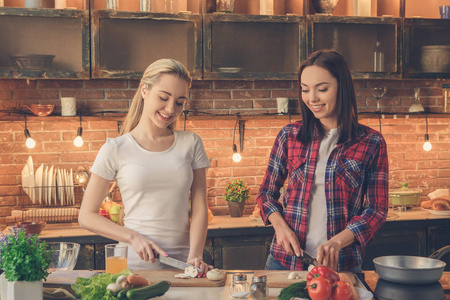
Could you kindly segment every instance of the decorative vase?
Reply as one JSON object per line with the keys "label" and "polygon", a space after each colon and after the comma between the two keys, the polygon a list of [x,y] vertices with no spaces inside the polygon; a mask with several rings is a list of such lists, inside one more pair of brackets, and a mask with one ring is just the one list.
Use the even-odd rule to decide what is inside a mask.
{"label": "decorative vase", "polygon": [[312,0],[312,4],[317,14],[318,13],[331,14],[335,8],[337,4],[338,0]]}
{"label": "decorative vase", "polygon": [[245,202],[228,202],[228,205],[231,218],[232,217],[240,217],[243,215],[245,204]]}
{"label": "decorative vase", "polygon": [[25,299],[30,300],[43,300],[43,284],[42,280],[38,281],[8,281],[5,277],[4,273],[0,275],[1,299],[16,300],[21,300]]}

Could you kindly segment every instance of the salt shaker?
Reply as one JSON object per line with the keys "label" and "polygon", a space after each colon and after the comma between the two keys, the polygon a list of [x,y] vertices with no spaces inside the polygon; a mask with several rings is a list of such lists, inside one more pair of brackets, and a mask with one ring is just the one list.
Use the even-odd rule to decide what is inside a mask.
{"label": "salt shaker", "polygon": [[264,275],[255,275],[257,276],[253,276],[251,288],[250,286],[250,294],[252,299],[263,300],[268,299],[269,293],[267,283],[267,277]]}
{"label": "salt shaker", "polygon": [[247,281],[247,277],[245,274],[239,273],[235,273],[232,278],[232,282],[230,285],[230,294],[233,298],[240,299],[246,299],[249,294],[249,284]]}

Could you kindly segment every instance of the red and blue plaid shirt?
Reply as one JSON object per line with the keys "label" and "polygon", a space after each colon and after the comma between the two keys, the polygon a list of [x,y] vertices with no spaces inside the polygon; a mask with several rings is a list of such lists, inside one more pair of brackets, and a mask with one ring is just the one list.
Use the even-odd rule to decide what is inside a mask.
{"label": "red and blue plaid shirt", "polygon": [[[372,239],[376,231],[384,224],[388,209],[388,161],[386,144],[384,139],[380,133],[364,125],[359,125],[356,138],[352,141],[337,144],[328,158],[325,179],[325,190],[327,210],[327,238],[329,239],[347,228],[355,235],[356,242],[342,249],[339,254],[338,270],[349,270],[362,263],[365,248]],[[296,138],[301,126],[301,122],[295,122],[284,127],[277,136],[273,146],[263,181],[261,185],[257,199],[263,221],[266,225],[270,224],[268,217],[274,212],[280,212],[289,226],[297,236],[303,250],[306,242],[308,210],[321,140],[316,132],[309,144],[304,145]],[[288,269],[302,270],[303,264],[301,260],[287,254],[277,243],[275,234],[270,253]],[[284,184],[287,177],[288,179],[286,190],[281,203],[279,199],[280,195],[280,189]]]}

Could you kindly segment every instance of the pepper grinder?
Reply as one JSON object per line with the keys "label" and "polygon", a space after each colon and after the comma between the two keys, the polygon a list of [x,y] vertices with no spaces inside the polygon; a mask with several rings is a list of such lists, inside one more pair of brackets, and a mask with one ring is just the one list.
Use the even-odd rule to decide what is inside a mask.
{"label": "pepper grinder", "polygon": [[259,300],[264,300],[268,299],[269,293],[267,283],[267,276],[263,275],[255,275],[257,276],[253,276],[252,283],[252,284],[250,288],[250,294],[252,299]]}

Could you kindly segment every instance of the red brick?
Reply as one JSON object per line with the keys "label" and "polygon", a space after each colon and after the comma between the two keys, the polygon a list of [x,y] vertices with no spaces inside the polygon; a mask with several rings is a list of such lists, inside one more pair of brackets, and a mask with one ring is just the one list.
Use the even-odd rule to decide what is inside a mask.
{"label": "red brick", "polygon": [[232,133],[231,130],[223,129],[225,130],[216,129],[218,130],[208,130],[198,129],[200,130],[196,130],[196,132],[202,139],[215,138],[227,138],[232,137]]}
{"label": "red brick", "polygon": [[287,97],[291,99],[293,100],[291,101],[298,101],[298,99],[299,95],[298,90],[272,90],[271,92],[271,96],[272,98],[283,97]]}
{"label": "red brick", "polygon": [[61,156],[63,160],[63,161],[70,162],[84,162],[89,161],[93,162],[95,159],[97,153],[83,152],[79,152],[81,153],[62,153]]}
{"label": "red brick", "polygon": [[[73,143],[73,141],[66,141],[68,142],[50,143],[46,143],[45,146],[45,150],[46,152],[55,153],[69,153],[82,150],[89,150],[88,145],[85,141],[83,145],[83,146],[79,148],[76,147]],[[61,160],[64,161],[64,160],[65,159]]]}
{"label": "red brick", "polygon": [[92,79],[84,82],[84,87],[87,89],[124,89],[128,87],[127,81],[123,80],[113,80],[107,79],[109,80],[97,79]]}
{"label": "red brick", "polygon": [[230,99],[231,95],[230,91],[214,91],[196,90],[192,90],[191,93],[191,99]]}
{"label": "red brick", "polygon": [[89,121],[89,129],[96,130],[104,129],[113,130],[117,130],[117,121],[111,121],[101,120],[101,119],[98,121]]}
{"label": "red brick", "polygon": [[[44,90],[15,90],[13,94],[13,99],[16,100],[24,100],[28,99],[33,100],[44,100],[59,99],[59,94],[57,90],[54,90],[46,89]],[[44,104],[46,103],[42,103],[40,104]]]}
{"label": "red brick", "polygon": [[90,101],[86,101],[86,103],[85,108],[89,110],[112,110],[127,111],[129,107],[129,101],[127,100],[94,100]]}
{"label": "red brick", "polygon": [[235,90],[233,91],[232,92],[232,98],[235,99],[255,99],[266,98],[270,98],[270,92],[266,90]]}
{"label": "red brick", "polygon": [[16,177],[11,175],[0,175],[0,185],[13,185],[17,184],[16,179]]}
{"label": "red brick", "polygon": [[402,83],[402,87],[407,88],[413,88],[420,87],[422,90],[422,88],[431,87],[439,87],[440,85],[439,81],[433,80],[406,80],[404,79],[400,82]]}
{"label": "red brick", "polygon": [[257,89],[288,89],[296,86],[297,81],[285,80],[264,80],[260,81],[258,80],[254,82],[254,88]]}
{"label": "red brick", "polygon": [[81,100],[90,99],[104,99],[105,97],[105,92],[102,90],[95,90],[79,89],[75,89],[73,90],[62,90],[60,91],[61,97],[73,97],[77,98],[77,102]]}
{"label": "red brick", "polygon": [[6,133],[6,132],[4,133],[0,133],[0,143],[11,142],[13,141],[13,135],[10,131],[10,133]]}
{"label": "red brick", "polygon": [[26,89],[35,89],[36,87],[36,81],[34,80],[29,80],[27,83],[27,80],[23,79],[0,79],[0,90],[7,89],[11,90]]}
{"label": "red brick", "polygon": [[5,186],[1,185],[0,186],[0,194],[1,196],[16,195],[20,194],[21,190],[21,187],[16,185]]}
{"label": "red brick", "polygon": [[[106,140],[106,132],[104,131],[97,131],[83,130],[82,136],[83,140],[90,141],[101,141],[105,142]],[[72,141],[76,138],[77,134],[76,130],[73,132],[65,132],[63,135],[63,141],[68,142]]]}
{"label": "red brick", "polygon": [[109,99],[127,99],[132,100],[135,95],[136,91],[134,90],[107,90],[106,93],[106,98]]}
{"label": "red brick", "polygon": [[[12,95],[11,91],[5,90],[0,90],[0,100],[10,100],[12,99]],[[6,109],[10,108],[10,106],[6,106],[4,105],[8,102],[4,102],[5,104],[2,103],[1,107],[2,109]]]}
{"label": "red brick", "polygon": [[[213,107],[213,101],[209,100],[201,100],[195,99],[191,99],[189,100],[188,100],[186,108],[188,110],[199,110],[212,109]],[[189,115],[192,115],[191,111],[190,113],[189,111]],[[198,114],[201,115],[203,114]]]}
{"label": "red brick", "polygon": [[217,109],[233,109],[252,108],[253,106],[253,101],[251,100],[229,100],[225,101],[219,100],[215,100],[214,103],[214,107]]}
{"label": "red brick", "polygon": [[38,80],[37,85],[38,89],[47,89],[51,88],[56,89],[60,89],[62,88],[66,89],[68,88],[79,89],[83,88],[83,81],[81,80]]}
{"label": "red brick", "polygon": [[255,100],[254,103],[255,104],[254,107],[257,108],[271,108],[276,109],[277,105],[277,104],[276,100]]}
{"label": "red brick", "polygon": [[237,80],[231,80],[233,81],[227,80],[216,80],[218,81],[214,81],[214,89],[218,90],[221,89],[231,90],[238,89],[252,89],[253,87],[253,82],[251,81]]}
{"label": "red brick", "polygon": [[191,90],[194,89],[200,89],[198,90],[207,89],[212,89],[213,87],[213,81],[203,80],[193,80],[191,88]]}
{"label": "red brick", "polygon": [[0,202],[2,206],[15,206],[17,202],[16,201],[15,197],[11,196],[2,196],[4,197],[0,197]]}

